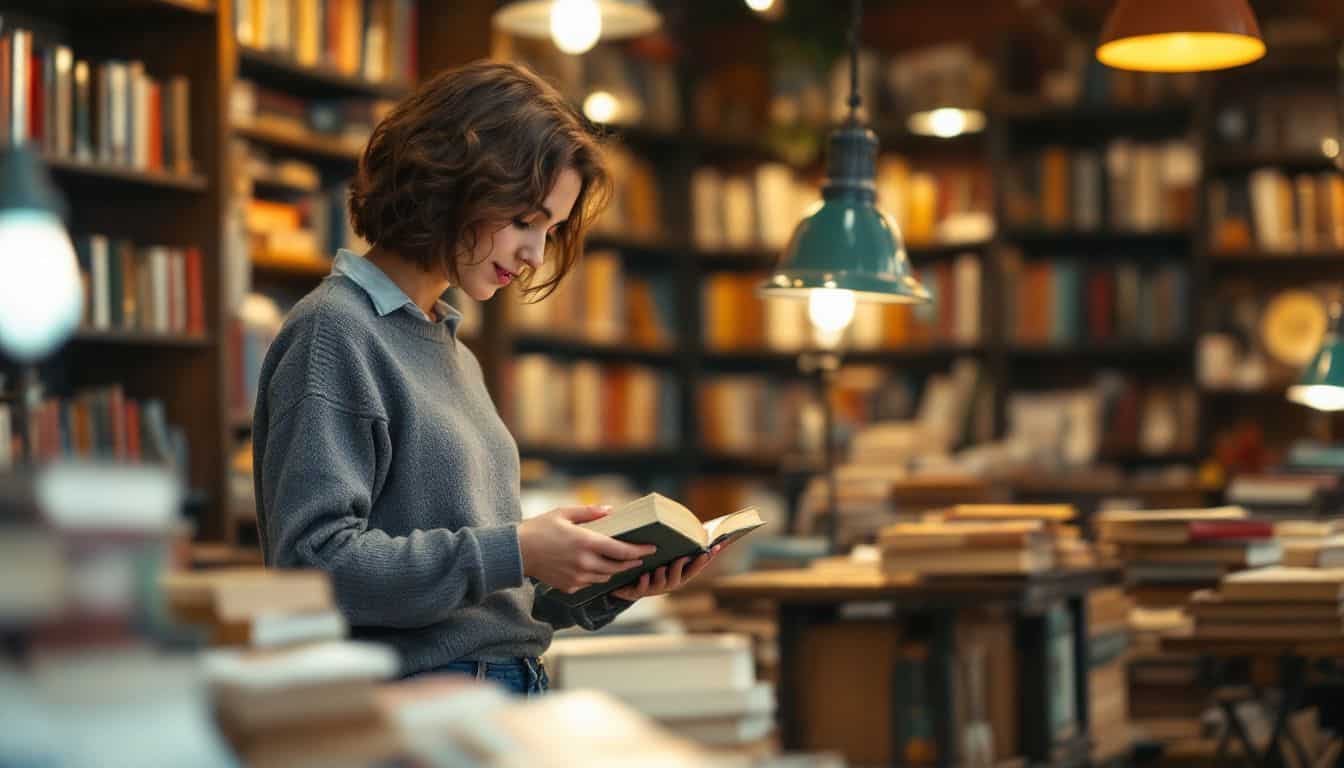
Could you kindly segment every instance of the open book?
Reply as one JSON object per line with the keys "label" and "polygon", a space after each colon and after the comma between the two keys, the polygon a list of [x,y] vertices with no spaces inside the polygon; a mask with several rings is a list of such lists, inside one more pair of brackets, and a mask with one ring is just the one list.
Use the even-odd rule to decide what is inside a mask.
{"label": "open book", "polygon": [[658,551],[644,560],[642,565],[614,576],[608,582],[592,585],[572,594],[544,585],[538,587],[552,599],[570,606],[580,606],[598,597],[638,581],[641,575],[668,564],[682,557],[706,553],[714,546],[732,541],[765,524],[754,506],[702,523],[685,506],[654,492],[617,508],[604,518],[583,524],[584,528],[630,543],[655,545]]}

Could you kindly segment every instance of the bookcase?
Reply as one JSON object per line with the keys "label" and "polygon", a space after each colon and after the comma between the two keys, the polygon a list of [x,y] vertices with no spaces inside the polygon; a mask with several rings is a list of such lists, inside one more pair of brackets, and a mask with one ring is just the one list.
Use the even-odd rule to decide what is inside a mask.
{"label": "bookcase", "polygon": [[[238,44],[238,10],[250,13],[281,6],[296,12],[318,4],[212,0],[13,0],[0,3],[6,41],[21,29],[39,51],[67,48],[75,61],[89,61],[96,87],[100,62],[136,63],[165,93],[170,78],[185,78],[189,95],[189,168],[130,156],[110,160],[97,153],[99,106],[93,109],[95,151],[90,157],[36,135],[54,179],[70,205],[69,229],[76,240],[92,232],[142,247],[195,248],[200,254],[199,292],[204,333],[163,332],[138,326],[85,328],[40,368],[46,393],[64,399],[118,385],[125,399],[161,401],[166,421],[181,428],[187,447],[197,537],[212,541],[234,536],[227,508],[230,461],[251,415],[231,407],[231,390],[238,376],[230,296],[239,273],[262,284],[279,284],[300,296],[329,271],[329,263],[299,263],[240,252],[231,221],[235,187],[244,171],[234,159],[234,139],[264,145],[277,155],[309,158],[334,176],[352,175],[362,144],[312,132],[281,131],[272,126],[236,124],[229,117],[236,84],[242,76],[303,98],[392,98],[407,91],[416,78],[487,54],[490,2],[392,2],[331,4],[352,13],[365,7],[414,10],[415,77],[368,80],[359,72],[319,63],[300,64],[287,54]],[[151,132],[150,146],[155,154],[168,146]],[[261,180],[284,195],[285,180]],[[5,113],[10,119],[10,85],[5,83]],[[151,119],[142,131],[168,130]],[[95,442],[89,453],[100,454],[102,444]]]}

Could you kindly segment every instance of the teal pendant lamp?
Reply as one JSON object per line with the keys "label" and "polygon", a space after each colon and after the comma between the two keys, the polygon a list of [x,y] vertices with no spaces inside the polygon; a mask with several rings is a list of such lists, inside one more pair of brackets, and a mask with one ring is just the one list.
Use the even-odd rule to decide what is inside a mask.
{"label": "teal pendant lamp", "polygon": [[853,0],[850,34],[851,80],[850,115],[846,123],[831,134],[827,180],[823,188],[821,205],[799,223],[771,276],[758,290],[763,297],[810,299],[819,291],[851,297],[855,302],[926,303],[932,300],[928,291],[914,276],[896,221],[877,207],[874,181],[878,143],[876,135],[858,121],[858,27],[861,16],[860,0]]}
{"label": "teal pendant lamp", "polygon": [[1330,327],[1323,339],[1319,349],[1297,383],[1288,389],[1287,396],[1289,400],[1322,411],[1344,411],[1344,330],[1341,326],[1341,305],[1339,301],[1333,301],[1330,310]]}

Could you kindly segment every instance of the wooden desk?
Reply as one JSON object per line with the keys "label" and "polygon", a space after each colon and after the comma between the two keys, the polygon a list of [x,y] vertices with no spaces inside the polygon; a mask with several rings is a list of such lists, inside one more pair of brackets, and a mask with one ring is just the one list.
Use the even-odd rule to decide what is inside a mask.
{"label": "wooden desk", "polygon": [[[720,581],[712,588],[720,602],[769,600],[775,603],[778,614],[780,651],[778,716],[783,747],[792,750],[804,749],[800,702],[805,695],[799,673],[804,632],[811,627],[840,620],[845,606],[856,604],[882,604],[890,607],[892,616],[897,622],[915,618],[929,622],[929,689],[938,767],[955,765],[954,698],[955,631],[957,612],[964,608],[993,604],[1010,606],[1015,613],[1020,653],[1019,711],[1036,715],[1019,718],[1019,749],[1031,765],[1082,766],[1088,759],[1087,714],[1088,699],[1086,593],[1095,588],[1120,582],[1118,569],[1065,570],[1029,576],[979,577],[945,576],[920,578],[909,574],[885,575],[875,568],[844,567],[774,571],[746,574]],[[1073,657],[1084,666],[1074,674],[1078,735],[1066,745],[1056,744],[1046,712],[1049,699],[1048,634],[1045,612],[1052,603],[1065,600],[1073,616]],[[893,764],[899,764],[894,735],[899,732],[900,709],[892,708]]]}
{"label": "wooden desk", "polygon": [[[1280,740],[1285,738],[1303,767],[1314,764],[1288,723],[1290,716],[1303,705],[1308,665],[1312,661],[1344,659],[1344,638],[1325,640],[1299,640],[1288,637],[1272,639],[1248,638],[1211,638],[1194,635],[1162,638],[1161,646],[1164,651],[1199,655],[1206,663],[1211,684],[1218,692],[1216,699],[1229,725],[1220,737],[1214,759],[1215,765],[1224,764],[1233,737],[1237,740],[1251,765],[1267,767],[1281,765]],[[1247,659],[1277,659],[1279,684],[1282,690],[1268,744],[1263,751],[1257,749],[1250,738],[1248,730],[1239,715],[1237,703],[1257,697],[1257,690],[1227,687],[1226,668],[1228,661]]]}

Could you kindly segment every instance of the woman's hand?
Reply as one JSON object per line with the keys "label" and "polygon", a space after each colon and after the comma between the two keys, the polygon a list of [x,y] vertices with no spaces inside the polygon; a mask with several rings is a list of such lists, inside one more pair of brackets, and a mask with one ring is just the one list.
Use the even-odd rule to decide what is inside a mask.
{"label": "woman's hand", "polygon": [[707,553],[694,558],[684,557],[648,573],[643,574],[638,582],[614,591],[610,594],[620,599],[633,602],[645,597],[672,592],[684,586],[708,566],[725,545],[717,545]]}
{"label": "woman's hand", "polygon": [[577,524],[599,519],[610,513],[611,507],[588,506],[559,508],[521,523],[517,528],[524,574],[568,593],[573,593],[592,584],[604,583],[616,574],[639,566],[642,559],[656,553],[656,547],[649,545],[633,545],[582,528]]}

